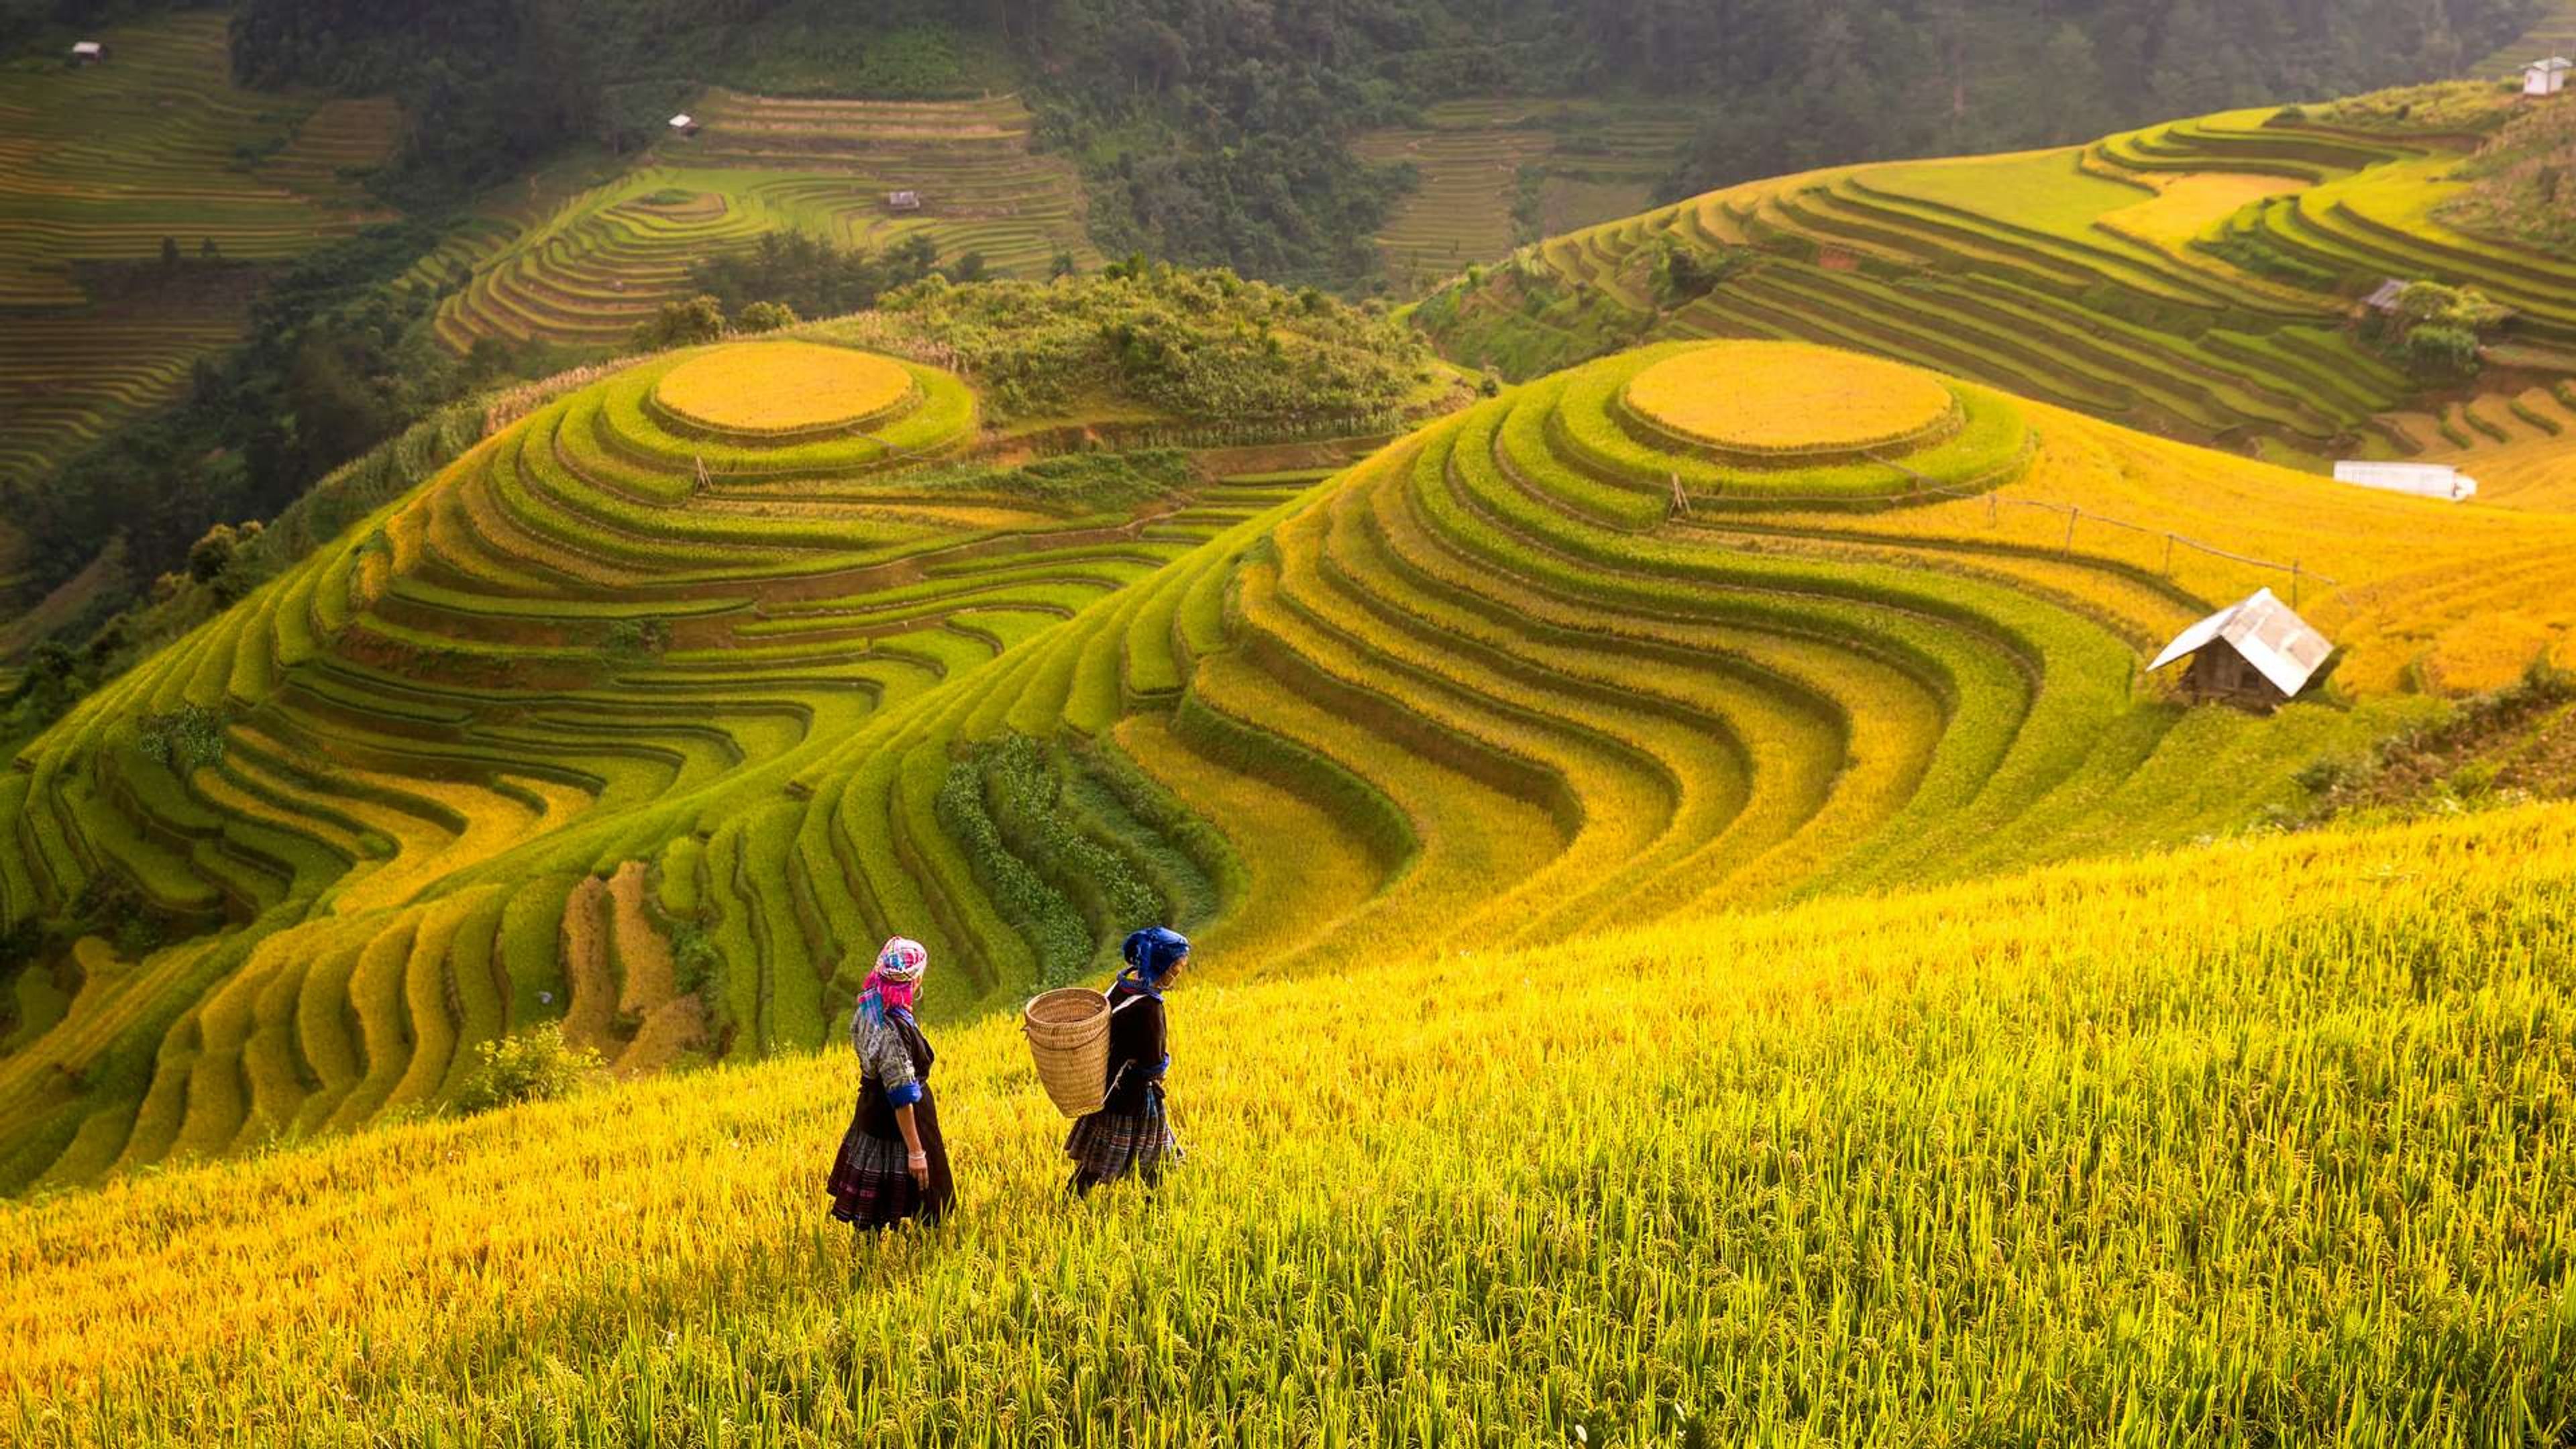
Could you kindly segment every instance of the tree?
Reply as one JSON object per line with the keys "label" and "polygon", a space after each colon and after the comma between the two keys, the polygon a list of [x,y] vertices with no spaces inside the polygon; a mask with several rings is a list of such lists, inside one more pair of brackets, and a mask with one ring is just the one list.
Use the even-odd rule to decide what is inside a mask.
{"label": "tree", "polygon": [[738,328],[745,333],[764,333],[795,325],[799,319],[793,309],[782,303],[770,301],[755,301],[745,306],[738,315]]}
{"label": "tree", "polygon": [[173,268],[180,264],[182,257],[181,249],[175,237],[165,235],[161,242],[160,253],[161,262],[164,267]]}
{"label": "tree", "polygon": [[715,296],[702,294],[689,299],[664,303],[656,314],[638,325],[632,339],[633,345],[642,350],[656,350],[716,341],[726,333],[726,324],[721,302]]}

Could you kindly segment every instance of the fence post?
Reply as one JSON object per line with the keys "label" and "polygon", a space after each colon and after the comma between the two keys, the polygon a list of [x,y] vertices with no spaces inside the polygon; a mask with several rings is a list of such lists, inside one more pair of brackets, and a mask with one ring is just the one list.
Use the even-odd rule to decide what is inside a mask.
{"label": "fence post", "polygon": [[1989,519],[1990,527],[1999,527],[1999,500],[1997,495],[1993,490],[1987,493],[1989,504]]}
{"label": "fence post", "polygon": [[2299,560],[2294,560],[2291,567],[2293,594],[2292,603],[2294,611],[2300,604],[2301,568]]}
{"label": "fence post", "polygon": [[2172,564],[2175,536],[2169,531],[2166,536],[2166,547],[2164,551],[2164,562],[2162,572],[2169,578],[2172,573]]}
{"label": "fence post", "polygon": [[2080,517],[2080,508],[2070,505],[2068,525],[2062,552],[2071,554],[2072,543],[2077,522]]}

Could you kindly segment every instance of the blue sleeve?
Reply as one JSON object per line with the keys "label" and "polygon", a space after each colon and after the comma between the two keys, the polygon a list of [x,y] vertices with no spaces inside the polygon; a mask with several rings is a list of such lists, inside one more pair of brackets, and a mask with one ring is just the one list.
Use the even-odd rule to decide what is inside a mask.
{"label": "blue sleeve", "polygon": [[915,1081],[892,1086],[887,1089],[887,1097],[892,1106],[899,1108],[916,1104],[922,1097],[924,1089],[919,1082]]}

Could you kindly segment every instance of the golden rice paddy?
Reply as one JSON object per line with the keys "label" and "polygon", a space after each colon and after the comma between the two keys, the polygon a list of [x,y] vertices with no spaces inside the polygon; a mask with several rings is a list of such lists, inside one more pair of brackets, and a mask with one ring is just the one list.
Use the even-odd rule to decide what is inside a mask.
{"label": "golden rice paddy", "polygon": [[1625,396],[1629,410],[1661,428],[1729,450],[1800,453],[1863,448],[1920,435],[1941,426],[1956,408],[1951,394],[1934,376],[1907,366],[1856,354],[1796,343],[1736,342],[1695,349],[1645,369],[1628,384]]}
{"label": "golden rice paddy", "polygon": [[885,357],[849,349],[797,341],[773,341],[723,346],[672,369],[656,386],[654,397],[659,406],[691,422],[726,431],[766,433],[814,429],[861,421],[888,411],[908,397],[914,384],[906,370]]}

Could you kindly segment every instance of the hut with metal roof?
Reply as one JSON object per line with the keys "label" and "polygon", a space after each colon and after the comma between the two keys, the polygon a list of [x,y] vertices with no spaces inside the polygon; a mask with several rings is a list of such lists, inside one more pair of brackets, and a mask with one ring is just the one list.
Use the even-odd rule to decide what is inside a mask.
{"label": "hut with metal roof", "polygon": [[104,43],[96,40],[83,40],[71,45],[70,54],[74,65],[87,65],[99,63],[106,58],[107,49]]}
{"label": "hut with metal roof", "polygon": [[700,124],[693,116],[687,113],[679,113],[670,118],[667,123],[668,129],[676,136],[685,139],[695,137],[701,129]]}
{"label": "hut with metal roof", "polygon": [[2550,56],[2527,64],[2524,72],[2523,95],[2541,97],[2559,95],[2566,87],[2571,69],[2576,69],[2576,63],[2563,56]]}
{"label": "hut with metal roof", "polygon": [[2219,700],[2268,713],[2304,690],[2334,650],[2330,641],[2266,588],[2192,625],[2174,638],[2148,667],[2153,671],[2189,659],[2183,689],[2195,700]]}
{"label": "hut with metal roof", "polygon": [[895,212],[917,212],[923,209],[923,200],[918,190],[903,189],[887,192],[884,199],[887,210]]}

